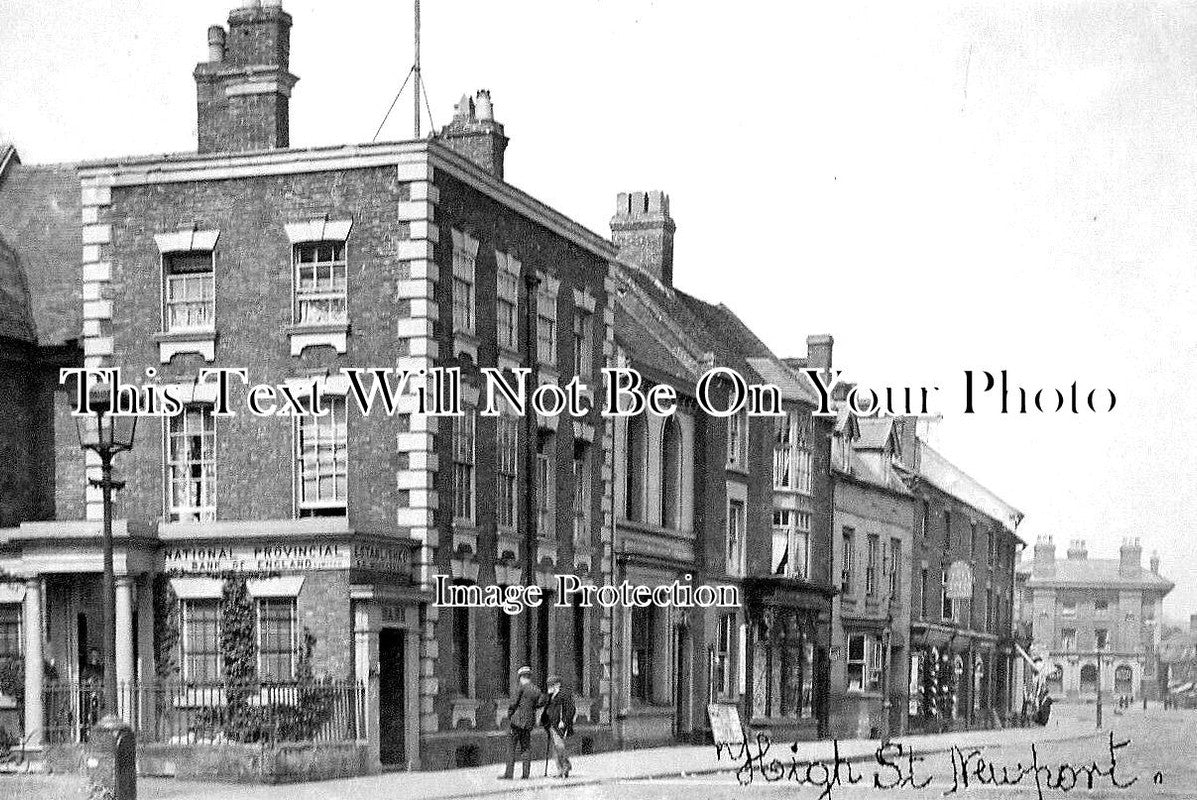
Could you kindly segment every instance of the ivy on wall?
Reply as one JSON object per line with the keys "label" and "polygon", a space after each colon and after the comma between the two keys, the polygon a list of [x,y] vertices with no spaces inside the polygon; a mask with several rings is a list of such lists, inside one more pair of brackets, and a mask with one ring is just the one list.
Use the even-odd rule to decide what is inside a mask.
{"label": "ivy on wall", "polygon": [[155,577],[153,588],[154,626],[154,654],[155,674],[160,680],[167,681],[177,676],[179,672],[178,653],[181,625],[179,604],[168,575],[160,574]]}

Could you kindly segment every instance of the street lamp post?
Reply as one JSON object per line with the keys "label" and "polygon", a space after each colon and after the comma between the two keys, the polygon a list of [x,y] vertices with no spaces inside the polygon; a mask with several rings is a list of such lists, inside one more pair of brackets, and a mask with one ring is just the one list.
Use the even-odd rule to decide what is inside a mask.
{"label": "street lamp post", "polygon": [[103,655],[104,663],[103,700],[106,718],[118,716],[116,661],[116,623],[112,520],[113,510],[112,491],[123,488],[125,482],[112,479],[112,462],[115,455],[132,449],[137,417],[132,414],[113,414],[105,403],[93,400],[89,405],[88,413],[77,415],[75,419],[81,448],[96,453],[101,460],[101,478],[89,478],[89,485],[101,488],[103,512],[102,534],[103,544]]}
{"label": "street lamp post", "polygon": [[892,592],[887,595],[887,611],[886,626],[883,633],[884,641],[884,667],[882,691],[883,692],[881,730],[881,746],[885,747],[889,744],[892,733],[891,726],[892,700],[891,694],[892,688],[892,655],[893,651],[892,638],[892,632],[894,617]]}
{"label": "street lamp post", "polygon": [[1096,667],[1096,725],[1097,729],[1101,729],[1103,724],[1102,714],[1103,714],[1102,677],[1102,652],[1099,646],[1097,650]]}

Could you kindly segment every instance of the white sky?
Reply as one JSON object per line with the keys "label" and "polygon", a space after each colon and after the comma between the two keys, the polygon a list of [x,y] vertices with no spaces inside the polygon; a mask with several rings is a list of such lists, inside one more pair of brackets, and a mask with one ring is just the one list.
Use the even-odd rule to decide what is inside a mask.
{"label": "white sky", "polygon": [[[423,67],[436,124],[445,124],[462,92],[488,87],[509,136],[507,179],[606,236],[618,191],[659,188],[670,193],[678,231],[675,274],[678,287],[732,307],[781,355],[802,355],[808,332],[834,333],[837,364],[862,383],[944,386],[933,444],[1026,514],[1022,536],[1053,533],[1061,556],[1071,538],[1086,538],[1091,556],[1115,557],[1122,536],[1137,535],[1177,585],[1165,608],[1174,616],[1196,611],[1197,431],[1197,280],[1194,211],[1197,207],[1197,8],[1175,4],[978,4],[697,2],[424,0]],[[206,58],[206,27],[224,21],[234,0],[121,0],[0,0],[0,131],[29,163],[194,149],[194,64]],[[293,27],[292,144],[299,146],[369,141],[411,62],[411,2],[288,0]],[[1001,417],[991,405],[972,418],[961,416],[963,369],[1006,369],[1021,386],[1113,387],[1120,401],[1110,416]],[[403,97],[381,138],[400,139],[410,135],[410,95]]]}

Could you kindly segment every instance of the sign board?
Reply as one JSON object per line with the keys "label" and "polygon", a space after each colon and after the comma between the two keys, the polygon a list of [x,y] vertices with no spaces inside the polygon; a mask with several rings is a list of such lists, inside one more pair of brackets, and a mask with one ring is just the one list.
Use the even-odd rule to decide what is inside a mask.
{"label": "sign board", "polygon": [[973,573],[971,565],[967,562],[962,560],[957,560],[950,565],[947,572],[946,597],[951,600],[971,600],[973,595]]}
{"label": "sign board", "polygon": [[167,572],[175,574],[211,574],[223,572],[282,572],[351,569],[358,569],[409,575],[411,568],[411,550],[404,545],[373,542],[318,541],[314,542],[283,541],[251,544],[227,543],[204,545],[169,546],[164,549],[164,567]]}
{"label": "sign board", "polygon": [[709,703],[707,709],[714,742],[716,745],[723,744],[742,744],[744,740],[744,733],[737,706],[733,704],[719,703]]}

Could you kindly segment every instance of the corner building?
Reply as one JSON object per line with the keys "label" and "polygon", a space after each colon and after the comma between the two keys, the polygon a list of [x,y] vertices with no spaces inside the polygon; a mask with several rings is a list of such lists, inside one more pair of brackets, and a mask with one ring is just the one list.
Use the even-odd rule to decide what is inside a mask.
{"label": "corner building", "polygon": [[[593,380],[613,353],[610,243],[504,181],[503,154],[507,141],[486,92],[461,98],[452,122],[427,141],[289,150],[290,16],[277,4],[249,3],[209,32],[210,59],[197,68],[198,152],[64,166],[79,214],[56,222],[56,241],[75,254],[55,272],[77,287],[64,365],[121,369],[124,382],[171,387],[186,405],[179,417],[139,419],[135,449],[115,461],[126,486],[116,496],[117,668],[125,714],[142,723],[142,771],[169,771],[178,741],[156,741],[135,698],[153,687],[193,686],[221,681],[220,598],[240,575],[252,603],[259,678],[286,682],[308,668],[318,677],[367,686],[358,734],[367,746],[357,771],[389,766],[435,769],[500,760],[506,753],[504,719],[517,665],[531,662],[538,680],[559,672],[577,692],[581,748],[610,748],[609,618],[601,610],[545,608],[514,616],[496,610],[437,608],[429,599],[435,574],[460,583],[553,585],[557,572],[607,584],[611,572],[610,435],[596,411],[588,418],[480,417],[481,367],[530,367],[539,381]],[[25,725],[33,743],[68,744],[79,741],[87,722],[78,707],[54,722],[49,685],[78,686],[102,630],[98,490],[83,487],[100,466],[80,451],[69,412],[69,385],[44,402],[53,419],[54,509],[29,512],[0,532],[0,566],[16,578],[1,599],[20,603],[26,672]],[[359,413],[341,368],[461,369],[463,417],[421,415],[414,392],[400,396],[394,413]],[[231,379],[234,416],[217,414],[215,382],[197,382],[200,369],[247,369],[248,382],[288,386],[302,395],[318,384],[327,414],[299,419],[248,414],[240,378]],[[0,174],[0,194],[35,209],[51,195],[10,194],[14,182]]]}

